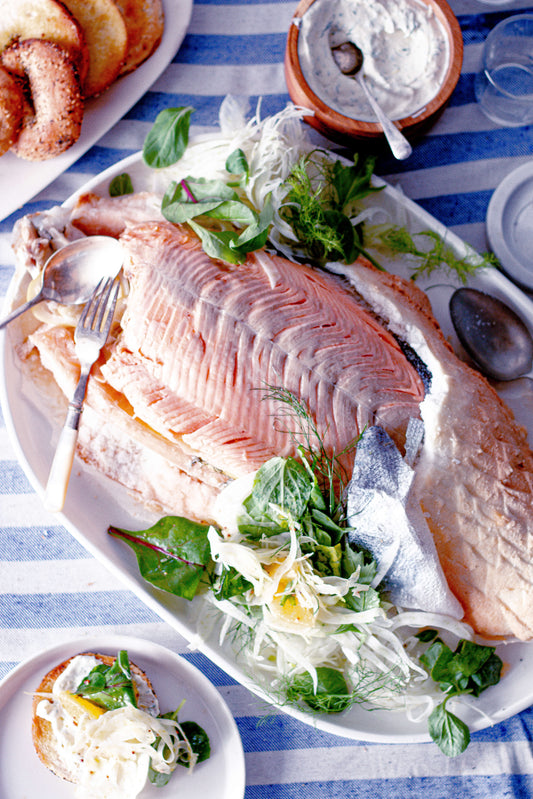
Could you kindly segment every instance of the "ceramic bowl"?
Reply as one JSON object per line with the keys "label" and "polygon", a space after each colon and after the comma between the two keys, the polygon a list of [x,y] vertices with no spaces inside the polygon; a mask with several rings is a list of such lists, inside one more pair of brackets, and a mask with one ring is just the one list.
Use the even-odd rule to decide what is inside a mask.
{"label": "ceramic bowl", "polygon": [[[353,119],[328,106],[309,86],[302,70],[299,57],[299,41],[301,18],[316,0],[301,0],[294,13],[289,30],[285,54],[285,76],[289,94],[294,104],[310,110],[314,113],[305,117],[307,122],[328,138],[343,144],[349,144],[356,140],[373,144],[379,144],[384,141],[383,132],[378,122]],[[448,66],[438,90],[431,100],[409,116],[394,121],[408,139],[415,138],[428,130],[438,118],[447,104],[460,76],[463,56],[463,42],[459,24],[446,0],[417,0],[425,5],[429,6],[440,23],[448,42],[449,52]]]}

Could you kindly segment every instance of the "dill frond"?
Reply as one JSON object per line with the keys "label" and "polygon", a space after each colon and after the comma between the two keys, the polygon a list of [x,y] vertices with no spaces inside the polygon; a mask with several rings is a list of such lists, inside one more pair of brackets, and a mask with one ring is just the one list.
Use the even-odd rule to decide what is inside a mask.
{"label": "dill frond", "polygon": [[280,408],[275,417],[278,422],[283,418],[292,420],[292,427],[280,428],[293,438],[302,462],[316,477],[320,488],[327,500],[329,513],[332,519],[338,519],[342,505],[344,492],[350,477],[341,461],[342,457],[355,451],[361,435],[356,436],[341,452],[333,453],[328,452],[308,406],[305,402],[297,397],[289,390],[281,387],[269,386],[263,398],[279,402]]}
{"label": "dill frond", "polygon": [[380,245],[388,250],[393,254],[407,255],[419,262],[413,265],[411,279],[415,280],[419,277],[431,275],[436,269],[442,269],[458,277],[464,285],[467,281],[468,277],[481,267],[498,266],[498,259],[491,253],[485,253],[481,256],[474,252],[462,258],[458,258],[442,237],[434,230],[425,230],[412,234],[405,226],[393,226],[388,228],[376,231],[375,235]]}

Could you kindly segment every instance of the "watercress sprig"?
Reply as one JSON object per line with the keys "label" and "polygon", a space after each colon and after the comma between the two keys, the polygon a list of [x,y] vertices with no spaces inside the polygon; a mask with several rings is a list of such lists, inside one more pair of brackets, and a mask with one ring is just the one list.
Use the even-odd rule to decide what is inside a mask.
{"label": "watercress sprig", "polygon": [[503,664],[493,646],[486,646],[462,639],[454,651],[439,638],[436,630],[424,630],[416,636],[423,642],[431,642],[429,647],[420,657],[420,661],[427,669],[431,677],[446,695],[444,700],[435,707],[428,719],[428,729],[432,738],[446,756],[456,756],[465,750],[470,740],[470,732],[466,724],[448,709],[447,704],[451,699],[464,695],[470,695],[477,697],[490,686],[497,684],[500,678]]}
{"label": "watercress sprig", "polygon": [[118,654],[113,664],[109,665],[103,662],[95,666],[83,679],[74,691],[76,695],[90,699],[90,701],[107,710],[111,710],[128,705],[137,706],[127,651],[121,650]]}

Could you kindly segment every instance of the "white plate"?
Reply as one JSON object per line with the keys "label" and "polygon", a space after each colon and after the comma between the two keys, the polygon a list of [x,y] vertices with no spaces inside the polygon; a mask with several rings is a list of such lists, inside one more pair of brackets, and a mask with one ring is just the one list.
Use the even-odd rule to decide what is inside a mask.
{"label": "white plate", "polygon": [[100,96],[89,100],[86,104],[81,136],[71,148],[53,159],[37,162],[26,161],[9,152],[0,158],[0,185],[10,190],[0,192],[0,221],[27,202],[74,163],[119,120],[144,94],[169,64],[181,45],[191,18],[193,0],[163,0],[165,24],[162,40],[156,52],[133,72],[115,81],[109,89]]}
{"label": "white plate", "polygon": [[487,234],[491,249],[498,258],[503,268],[510,277],[526,289],[533,290],[533,161],[518,167],[503,179],[494,192],[488,206],[486,220]]}
{"label": "white plate", "polygon": [[[103,563],[163,619],[187,639],[194,638],[201,651],[238,681],[267,701],[272,701],[242,670],[228,644],[220,645],[215,635],[207,641],[198,641],[190,610],[200,599],[191,603],[153,587],[140,577],[135,556],[125,545],[106,534],[109,525],[127,529],[140,529],[144,522],[153,523],[121,488],[78,462],[72,474],[64,511],[58,518],[81,544]],[[18,458],[35,490],[42,496],[53,456],[54,431],[46,417],[25,393],[14,352],[20,332],[15,321],[5,333],[1,390],[5,421]],[[533,703],[533,646],[528,644],[512,644],[501,648],[501,657],[510,666],[499,684],[485,692],[476,704],[488,717],[468,708],[461,715],[472,730],[478,730],[517,713]],[[357,706],[340,716],[313,715],[283,706],[284,711],[325,731],[358,740],[388,742],[429,741],[425,723],[410,722],[404,714],[376,710],[369,712]],[[466,245],[420,207],[383,181],[377,180],[385,189],[369,198],[373,205],[379,204],[391,223],[406,225],[414,232],[431,228],[444,237],[457,256],[465,255]],[[483,269],[470,284],[506,300],[533,327],[533,303],[503,275],[494,269]],[[137,192],[148,186],[150,170],[143,165],[140,154],[135,154],[97,176],[79,191],[107,192],[108,183],[117,174],[129,171]],[[439,275],[430,277],[428,291],[435,313],[446,335],[459,347],[448,313],[448,300],[455,287],[452,281]],[[520,390],[519,381],[513,381],[514,391],[510,403],[523,424],[533,433],[533,407],[530,389]],[[387,261],[380,255],[381,263],[390,271],[408,275],[399,261]]]}
{"label": "white plate", "polygon": [[129,656],[149,677],[160,702],[161,712],[174,711],[184,698],[186,703],[180,713],[180,721],[192,720],[199,724],[209,736],[212,755],[191,773],[187,769],[178,768],[165,788],[146,787],[138,799],[166,799],[178,795],[182,799],[215,796],[219,799],[243,799],[245,787],[245,769],[242,743],[233,717],[217,690],[198,670],[178,655],[161,646],[142,639],[110,635],[85,638],[56,646],[35,655],[18,666],[0,684],[0,796],[4,799],[27,799],[32,796],[41,799],[72,799],[74,792],[73,785],[55,777],[40,761],[33,747],[31,736],[32,693],[49,670],[71,656],[87,651],[113,655],[125,648]]}

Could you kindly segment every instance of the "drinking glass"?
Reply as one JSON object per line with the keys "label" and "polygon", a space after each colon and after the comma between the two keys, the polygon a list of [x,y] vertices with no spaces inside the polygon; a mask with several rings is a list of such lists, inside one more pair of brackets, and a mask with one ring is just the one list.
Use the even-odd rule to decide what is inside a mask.
{"label": "drinking glass", "polygon": [[495,26],[488,35],[483,47],[481,68],[475,79],[475,94],[481,109],[487,117],[500,124],[508,126],[518,126],[533,123],[533,14],[520,14],[505,19]]}

